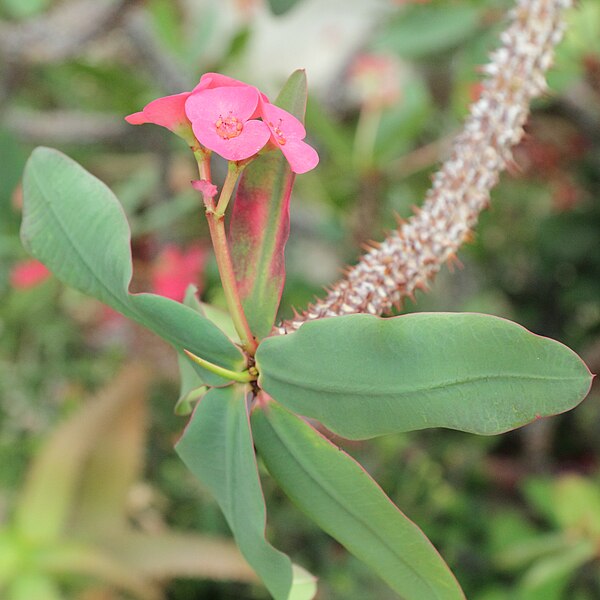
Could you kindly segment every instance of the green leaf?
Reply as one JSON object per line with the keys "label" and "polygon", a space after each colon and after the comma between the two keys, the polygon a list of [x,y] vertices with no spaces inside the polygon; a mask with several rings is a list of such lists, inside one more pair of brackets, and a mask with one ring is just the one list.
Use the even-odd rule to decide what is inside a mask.
{"label": "green leaf", "polygon": [[131,395],[141,395],[147,384],[147,374],[143,368],[130,366],[122,371],[111,385],[101,390],[95,399],[86,403],[85,407],[59,426],[38,452],[27,474],[26,482],[21,492],[15,515],[15,526],[18,534],[29,540],[46,541],[58,538],[63,534],[65,526],[70,518],[76,495],[79,491],[86,464],[94,449],[117,419],[121,409],[130,399]]}
{"label": "green leaf", "polygon": [[465,599],[461,589],[447,566],[421,530],[401,512],[395,506],[376,483],[357,462],[318,433],[310,426],[275,403],[270,403],[266,408],[252,412],[252,423],[255,442],[262,458],[271,474],[295,503],[325,531],[336,539],[352,553],[366,563],[405,600],[437,599],[442,600]]}
{"label": "green leaf", "polygon": [[522,592],[522,600],[558,600],[569,596],[565,596],[566,589],[570,581],[575,577],[578,570],[597,556],[597,545],[594,540],[582,539],[573,541],[570,548],[554,555],[539,560],[525,573],[519,587]]}
{"label": "green leaf", "polygon": [[298,0],[268,0],[268,3],[271,9],[272,13],[278,16],[283,14],[287,12],[291,9],[297,4]]}
{"label": "green leaf", "polygon": [[[186,349],[211,362],[232,370],[243,368],[243,358],[237,347],[213,324],[197,312],[173,300],[152,294],[129,294],[128,288],[132,273],[129,229],[125,215],[118,201],[110,189],[75,162],[58,151],[47,148],[37,148],[32,154],[25,168],[23,221],[21,231],[22,242],[31,254],[43,262],[65,283],[104,302],[119,312],[145,326],[173,345],[179,351]],[[224,385],[228,381],[197,366],[204,381],[213,385]]]}
{"label": "green leaf", "polygon": [[404,58],[420,58],[454,48],[478,30],[482,11],[481,7],[453,4],[446,6],[418,6],[410,7],[399,13],[397,17],[390,20],[379,38],[374,43],[375,50],[382,51],[392,51]]}
{"label": "green leaf", "polygon": [[213,388],[202,399],[196,408],[183,436],[176,446],[177,452],[190,471],[211,491],[221,508],[244,557],[261,578],[276,600],[287,600],[292,584],[292,566],[288,557],[271,546],[265,538],[266,511],[255,458],[246,405],[245,391],[242,386],[231,386],[224,388]]}
{"label": "green leaf", "polygon": [[[243,306],[252,332],[259,340],[268,335],[272,329],[280,302],[285,279],[285,265],[284,250],[289,234],[289,201],[295,177],[282,153],[277,149],[262,155],[246,168],[239,182],[230,224],[229,239],[232,251],[232,259]],[[290,76],[275,103],[303,121],[306,107],[307,89],[305,71],[297,70]]]}
{"label": "green leaf", "polygon": [[[66,543],[38,553],[37,558],[40,566],[45,572],[63,577],[77,575],[86,576],[126,591],[137,600],[161,600],[163,594],[158,586],[143,574],[135,571],[128,565],[121,562],[117,559],[89,546],[76,543]],[[37,596],[30,596],[31,600]]]}
{"label": "green leaf", "polygon": [[352,439],[362,439],[390,433],[434,427],[443,427],[487,435],[499,433],[518,427],[538,418],[566,411],[577,405],[588,393],[592,377],[586,366],[575,353],[558,342],[535,335],[515,323],[488,315],[451,313],[421,313],[386,319],[365,315],[353,315],[308,322],[293,334],[268,338],[261,343],[256,354],[260,387],[292,411],[318,420],[337,434]]}

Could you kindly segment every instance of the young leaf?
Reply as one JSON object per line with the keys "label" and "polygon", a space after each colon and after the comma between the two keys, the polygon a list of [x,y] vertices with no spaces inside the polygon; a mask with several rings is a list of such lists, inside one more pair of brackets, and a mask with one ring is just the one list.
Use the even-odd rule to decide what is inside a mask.
{"label": "young leaf", "polygon": [[325,531],[336,539],[352,553],[367,564],[405,600],[437,599],[442,600],[465,599],[460,586],[440,556],[420,529],[399,510],[357,462],[319,434],[310,426],[274,402],[252,413],[252,421],[255,443],[269,471],[294,502]]}
{"label": "young leaf", "polygon": [[[25,168],[23,218],[21,237],[24,245],[32,255],[42,261],[65,283],[104,302],[121,313],[145,326],[169,342],[179,351],[186,349],[211,362],[232,370],[242,368],[243,360],[240,351],[215,325],[195,311],[173,300],[152,294],[129,294],[128,288],[132,273],[129,229],[125,215],[116,197],[105,185],[75,162],[58,151],[42,147],[34,150]],[[197,368],[204,381],[213,385],[225,385],[227,380],[204,369]]]}
{"label": "young leaf", "polygon": [[287,600],[292,584],[292,564],[288,557],[271,546],[265,538],[266,513],[257,468],[248,418],[244,388],[240,386],[231,386],[224,388],[214,388],[205,395],[197,406],[183,436],[176,446],[176,451],[189,469],[213,494],[221,508],[243,555],[260,577],[276,600]]}
{"label": "young leaf", "polygon": [[[281,152],[268,152],[254,161],[245,169],[238,186],[230,226],[229,236],[236,279],[239,287],[243,305],[251,330],[260,340],[268,335],[272,328],[280,301],[285,278],[284,250],[289,234],[289,204],[294,176]],[[305,71],[298,70],[291,75],[275,103],[303,121],[307,96]]]}
{"label": "young leaf", "polygon": [[309,322],[290,335],[266,338],[261,344],[256,355],[260,387],[294,412],[320,421],[337,434],[352,439],[362,439],[395,432],[442,427],[489,435],[515,428],[541,417],[563,412],[576,406],[588,393],[592,377],[586,366],[575,353],[558,342],[535,335],[515,323],[500,318],[478,314],[442,313],[421,313],[386,319],[365,315],[352,315]]}

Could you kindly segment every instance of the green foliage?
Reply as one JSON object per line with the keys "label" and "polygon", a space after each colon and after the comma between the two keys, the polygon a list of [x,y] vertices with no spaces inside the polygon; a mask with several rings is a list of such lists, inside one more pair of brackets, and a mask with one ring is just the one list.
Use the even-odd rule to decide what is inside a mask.
{"label": "green foliage", "polygon": [[212,390],[202,399],[176,448],[178,454],[191,471],[211,492],[218,501],[243,555],[260,576],[276,600],[286,600],[292,587],[292,564],[286,556],[272,547],[265,539],[266,512],[256,465],[246,405],[246,390],[240,386],[230,386]]}
{"label": "green foliage", "polygon": [[[97,298],[123,314],[147,327],[168,341],[178,350],[186,349],[216,364],[236,371],[242,364],[241,353],[221,331],[207,319],[191,309],[169,299],[152,294],[129,294],[128,288],[132,273],[131,253],[129,245],[130,234],[125,215],[117,199],[106,186],[69,158],[57,151],[45,148],[38,148],[27,163],[24,182],[25,200],[21,233],[23,243],[33,256],[41,260],[64,282],[81,291]],[[222,378],[198,367],[205,382],[215,385],[226,383]]]}
{"label": "green foliage", "polygon": [[409,7],[387,23],[385,30],[375,45],[376,50],[392,51],[405,58],[422,58],[429,55],[452,49],[471,35],[478,29],[481,16],[481,8],[465,5],[449,5],[447,6],[417,6]]}
{"label": "green foliage", "polygon": [[38,456],[29,469],[11,521],[0,525],[0,596],[9,600],[37,600],[69,598],[92,582],[106,590],[117,589],[139,600],[159,600],[163,598],[158,579],[193,574],[205,577],[226,576],[243,581],[251,580],[253,576],[234,546],[226,541],[179,533],[164,526],[159,532],[149,533],[131,525],[128,505],[131,488],[142,475],[147,419],[147,393],[150,382],[149,371],[144,367],[130,365],[94,398],[89,400],[54,432],[39,449]]}
{"label": "green foliage", "polygon": [[275,15],[281,15],[285,13],[291,9],[297,4],[299,0],[268,0],[268,3],[271,10]]}
{"label": "green foliage", "polygon": [[325,531],[336,539],[351,552],[364,561],[402,597],[408,600],[420,600],[424,598],[451,600],[465,598],[455,579],[433,546],[419,528],[402,514],[356,461],[328,441],[300,419],[272,402],[263,409],[256,409],[251,416],[256,445],[269,471],[292,500]]}
{"label": "green foliage", "polygon": [[537,418],[565,411],[577,405],[588,393],[591,381],[589,370],[575,353],[555,341],[536,336],[514,323],[486,315],[445,313],[434,314],[420,313],[389,319],[382,319],[367,315],[354,315],[306,323],[294,334],[266,339],[256,352],[260,386],[277,400],[295,412],[317,419],[334,432],[351,439],[362,439],[394,432],[436,427],[445,427],[482,434],[500,433],[527,423]]}

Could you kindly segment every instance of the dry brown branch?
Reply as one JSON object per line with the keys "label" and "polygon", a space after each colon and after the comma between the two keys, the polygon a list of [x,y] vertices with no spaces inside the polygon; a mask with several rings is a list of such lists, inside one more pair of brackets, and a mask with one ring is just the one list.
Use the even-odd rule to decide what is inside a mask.
{"label": "dry brown branch", "polygon": [[48,64],[62,61],[78,54],[85,45],[98,36],[113,28],[131,6],[139,0],[74,0],[59,5],[50,12],[17,25],[0,22],[0,50],[11,62]]}
{"label": "dry brown branch", "polygon": [[460,246],[469,239],[481,211],[488,206],[490,192],[511,160],[511,150],[521,139],[531,100],[547,90],[544,74],[553,62],[554,48],[563,36],[563,11],[571,5],[571,0],[518,0],[508,27],[500,36],[501,46],[492,53],[490,62],[484,69],[486,76],[480,98],[472,105],[463,130],[456,138],[450,155],[435,176],[422,208],[383,241],[364,255],[356,265],[348,270],[345,277],[333,285],[325,298],[317,301],[301,314],[279,326],[278,333],[289,333],[299,328],[304,322],[325,317],[357,313],[384,314],[420,289],[424,289],[446,261],[453,259]]}

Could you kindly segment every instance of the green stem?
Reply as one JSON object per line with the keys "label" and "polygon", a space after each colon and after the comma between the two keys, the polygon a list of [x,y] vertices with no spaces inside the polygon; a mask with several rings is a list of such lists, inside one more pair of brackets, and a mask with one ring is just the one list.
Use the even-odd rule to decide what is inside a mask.
{"label": "green stem", "polygon": [[212,363],[195,355],[189,351],[184,349],[184,353],[194,362],[199,365],[215,374],[231,380],[243,383],[247,383],[256,379],[256,376],[248,371],[240,372],[233,371],[219,366]]}
{"label": "green stem", "polygon": [[366,171],[371,168],[373,161],[375,144],[382,114],[380,108],[367,105],[361,109],[355,134],[354,145],[354,158],[355,166],[361,170]]}
{"label": "green stem", "polygon": [[220,217],[224,215],[230,200],[238,178],[245,166],[232,161],[233,162],[229,162],[227,175],[223,185],[215,211],[215,214]]}
{"label": "green stem", "polygon": [[[230,162],[227,176],[216,207],[213,198],[204,197],[204,202],[206,209],[206,215],[216,260],[228,308],[233,322],[245,350],[250,356],[254,356],[257,348],[257,343],[253,335],[244,312],[238,288],[226,234],[225,230],[224,215],[234,189],[236,180],[245,166]],[[200,177],[210,182],[210,155],[198,150],[195,154],[198,161]]]}

